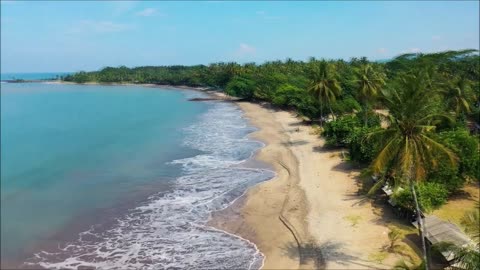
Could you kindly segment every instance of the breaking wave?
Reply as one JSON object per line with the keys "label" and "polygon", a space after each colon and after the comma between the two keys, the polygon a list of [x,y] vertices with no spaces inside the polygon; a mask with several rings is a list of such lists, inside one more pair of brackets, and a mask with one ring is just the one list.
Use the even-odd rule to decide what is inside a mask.
{"label": "breaking wave", "polygon": [[262,143],[247,138],[248,134],[256,130],[249,126],[240,109],[233,104],[217,102],[212,102],[211,107],[207,112],[199,116],[196,123],[184,129],[186,146],[201,151],[197,156],[171,161],[170,164],[182,166],[182,175],[174,180],[172,189],[150,197],[147,202],[131,210],[120,218],[109,229],[102,229],[92,226],[90,230],[80,233],[78,239],[68,243],[54,251],[40,251],[28,262],[48,268],[70,268],[87,267],[105,269],[174,269],[178,268],[199,269],[259,269],[263,263],[263,256],[254,244],[242,238],[211,227],[206,224],[212,212],[225,208],[244,193],[247,188],[273,177],[274,173],[270,170],[243,167],[242,163],[253,155],[255,151],[262,147]]}

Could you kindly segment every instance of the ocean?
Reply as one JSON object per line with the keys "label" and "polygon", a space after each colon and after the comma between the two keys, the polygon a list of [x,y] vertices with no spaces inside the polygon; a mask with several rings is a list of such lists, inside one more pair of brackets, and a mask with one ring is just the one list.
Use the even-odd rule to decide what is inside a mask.
{"label": "ocean", "polygon": [[65,76],[73,73],[65,72],[47,72],[45,73],[1,73],[0,76],[0,80],[12,80],[16,79],[31,80],[39,80],[52,79],[56,79],[58,75],[58,77]]}
{"label": "ocean", "polygon": [[207,222],[212,212],[223,209],[244,193],[247,188],[273,177],[274,173],[267,169],[249,167],[244,164],[263,144],[247,137],[254,129],[242,115],[242,111],[234,104],[222,102],[189,102],[189,98],[204,96],[202,92],[131,86],[71,85],[38,83],[26,83],[16,84],[2,83],[1,88],[1,222],[2,266],[59,268],[97,267],[103,269],[216,268],[257,269],[262,265],[263,256],[251,242],[208,226]]}

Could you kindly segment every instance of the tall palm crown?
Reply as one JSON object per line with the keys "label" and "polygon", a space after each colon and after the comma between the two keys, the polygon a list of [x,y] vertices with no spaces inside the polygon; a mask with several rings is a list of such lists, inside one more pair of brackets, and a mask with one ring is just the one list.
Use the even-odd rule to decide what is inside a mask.
{"label": "tall palm crown", "polygon": [[452,109],[457,113],[464,112],[468,113],[471,111],[469,103],[472,93],[469,83],[466,79],[462,78],[457,78],[453,83],[453,84],[449,86],[445,92],[446,97],[449,103],[451,109]]}
{"label": "tall palm crown", "polygon": [[363,101],[364,113],[364,123],[366,126],[368,120],[367,115],[369,108],[370,102],[376,98],[378,94],[381,89],[385,84],[384,74],[376,71],[371,64],[364,64],[354,70],[355,77],[354,82],[356,85],[358,98]]}
{"label": "tall palm crown", "polygon": [[325,61],[311,61],[312,71],[310,77],[310,82],[309,91],[319,100],[321,107],[320,109],[322,110],[324,106],[328,106],[333,116],[333,112],[331,108],[331,104],[336,100],[336,97],[340,95],[342,90],[339,82],[336,77],[335,69],[334,65]]}
{"label": "tall palm crown", "polygon": [[358,93],[359,97],[363,100],[368,101],[377,96],[379,91],[385,84],[385,80],[383,74],[376,71],[371,64],[366,64],[355,69],[355,78],[356,76],[355,82],[357,85]]}
{"label": "tall palm crown", "polygon": [[[389,112],[390,126],[386,129],[371,134],[381,137],[382,148],[371,165],[374,172],[384,174],[391,171],[397,184],[409,185],[412,191],[419,225],[419,233],[421,238],[425,268],[429,269],[426,243],[424,235],[425,230],[421,215],[420,207],[415,190],[414,183],[425,179],[427,171],[437,166],[441,158],[446,158],[454,166],[456,162],[456,157],[451,150],[435,140],[432,132],[435,128],[434,121],[440,117],[449,117],[438,113],[435,97],[438,93],[434,82],[426,71],[422,71],[415,74],[404,75],[397,83],[395,88],[383,92],[383,101]],[[374,188],[378,187],[378,183]]]}
{"label": "tall palm crown", "polygon": [[435,168],[440,158],[446,158],[455,166],[456,158],[452,151],[437,141],[432,135],[435,128],[434,122],[442,117],[448,119],[447,115],[438,112],[438,108],[435,97],[439,92],[430,81],[427,72],[418,72],[414,74],[406,75],[397,82],[396,87],[382,92],[383,103],[389,111],[389,120],[390,124],[387,129],[371,134],[382,138],[383,145],[382,149],[371,165],[376,173],[384,173],[389,169],[399,179],[404,179],[417,181],[425,179],[426,172],[430,168]]}

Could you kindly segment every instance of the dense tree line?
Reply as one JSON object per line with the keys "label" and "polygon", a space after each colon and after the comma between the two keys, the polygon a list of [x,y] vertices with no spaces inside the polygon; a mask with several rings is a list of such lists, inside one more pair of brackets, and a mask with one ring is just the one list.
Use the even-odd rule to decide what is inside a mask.
{"label": "dense tree line", "polygon": [[[480,93],[479,78],[479,56],[476,50],[464,50],[427,54],[403,54],[385,63],[372,62],[365,58],[353,58],[349,61],[339,60],[327,60],[311,58],[307,61],[296,61],[289,59],[258,64],[217,63],[208,65],[184,66],[152,66],[129,68],[122,66],[117,68],[107,67],[97,72],[81,72],[65,77],[64,80],[82,83],[94,81],[104,83],[145,83],[210,87],[223,90],[230,95],[252,100],[269,102],[279,107],[294,110],[303,116],[321,125],[328,145],[348,148],[352,161],[371,165],[372,171],[389,179],[405,179],[405,171],[394,167],[397,163],[419,165],[416,172],[409,172],[409,178],[417,180],[423,202],[421,207],[427,211],[438,207],[445,202],[447,197],[461,188],[466,181],[480,179],[479,171],[478,138],[470,134],[468,128],[478,127],[480,112],[478,97]],[[429,139],[444,146],[456,156],[456,162],[448,164],[448,160],[440,157],[443,152],[427,153],[436,147]],[[382,153],[384,137],[394,141],[386,153]],[[410,157],[401,153],[415,149],[426,156],[413,153]],[[409,140],[408,150],[398,143],[404,139]],[[403,160],[394,160],[396,155],[404,156]],[[438,192],[428,192],[423,185]],[[410,134],[405,138],[406,129]],[[429,138],[421,141],[422,136]],[[434,159],[428,160],[430,154]]]}
{"label": "dense tree line", "polygon": [[[260,65],[254,64],[220,63],[192,66],[152,66],[129,68],[123,66],[117,68],[109,67],[93,72],[81,72],[65,77],[64,80],[80,83],[90,82],[113,83],[145,83],[210,87],[223,90],[230,95],[252,100],[269,102],[279,107],[294,110],[306,118],[321,125],[328,145],[348,148],[351,160],[368,165],[378,174],[388,176],[384,179],[401,179],[406,178],[398,168],[394,169],[396,163],[422,163],[414,174],[409,172],[411,178],[430,181],[416,181],[422,191],[425,184],[440,191],[432,194],[436,202],[428,202],[428,195],[421,195],[423,210],[432,210],[445,202],[447,196],[459,190],[466,181],[480,178],[478,167],[478,138],[470,134],[468,127],[478,127],[480,110],[478,98],[480,93],[479,78],[479,55],[474,49],[427,54],[403,54],[385,63],[372,62],[365,58],[353,58],[349,61],[339,60],[327,60],[311,58],[307,61],[297,61],[291,60],[266,62]],[[413,143],[410,148],[421,147],[425,156],[412,155],[401,160],[385,155],[378,157],[382,152],[384,137],[401,142],[407,128],[411,134],[421,130],[422,135],[446,147],[456,156],[456,162],[449,164],[447,159],[440,157],[442,153],[426,153],[436,146],[428,141],[419,140],[413,135],[407,138]],[[402,156],[403,146],[395,144],[395,148],[388,151]],[[436,159],[422,160],[432,154]]]}

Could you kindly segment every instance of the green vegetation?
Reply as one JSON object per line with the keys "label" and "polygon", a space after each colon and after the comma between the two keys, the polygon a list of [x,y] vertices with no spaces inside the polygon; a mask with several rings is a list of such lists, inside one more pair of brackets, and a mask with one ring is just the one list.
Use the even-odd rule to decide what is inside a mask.
{"label": "green vegetation", "polygon": [[332,117],[334,117],[334,113],[332,109],[332,105],[336,100],[337,96],[339,96],[342,90],[342,89],[337,79],[336,69],[334,65],[323,60],[319,62],[313,60],[310,64],[310,73],[309,75],[310,81],[308,90],[314,97],[318,99],[320,111],[320,115],[323,116],[324,109],[328,107],[330,110]]}
{"label": "green vegetation", "polygon": [[266,62],[260,65],[253,63],[240,64],[234,63],[218,63],[207,65],[184,66],[109,67],[93,72],[81,72],[67,76],[63,80],[81,83],[89,82],[112,83],[144,83],[209,87],[224,90],[227,94],[255,101],[267,101],[281,108],[294,110],[304,117],[320,125],[329,146],[347,148],[352,161],[362,164],[371,165],[375,172],[397,185],[401,185],[408,179],[438,183],[451,195],[457,191],[468,181],[478,181],[480,174],[478,168],[480,160],[478,137],[471,134],[468,129],[479,125],[480,107],[480,86],[479,81],[480,59],[475,49],[427,54],[403,54],[385,63],[372,62],[365,58],[353,58],[349,61],[339,60],[319,60],[312,58],[307,61],[295,61],[291,59]]}
{"label": "green vegetation", "polygon": [[[415,185],[415,189],[417,190],[419,199],[419,204],[422,211],[427,212],[437,209],[441,206],[446,203],[448,196],[448,190],[442,185],[438,183],[428,182],[420,183]],[[414,198],[411,189],[406,189],[402,191],[395,194],[394,196],[396,203],[408,209],[415,210]]]}
{"label": "green vegetation", "polygon": [[[300,115],[319,125],[329,146],[348,148],[350,160],[369,167],[381,180],[373,187],[377,188],[386,182],[395,187],[403,187],[403,191],[395,195],[399,203],[420,213],[420,209],[430,211],[442,205],[467,182],[478,181],[480,177],[479,139],[477,133],[480,126],[480,58],[476,50],[465,50],[426,54],[403,54],[385,63],[370,62],[365,58],[354,58],[349,61],[339,60],[319,60],[312,58],[305,62],[292,60],[267,62],[260,65],[254,64],[220,63],[205,65],[189,66],[139,67],[135,68],[120,67],[116,68],[108,67],[96,72],[80,72],[63,79],[79,83],[92,82],[145,83],[210,87],[216,89],[223,89],[227,94],[253,101],[269,102],[278,107],[294,110]],[[423,235],[423,229],[421,225],[419,234]]]}

